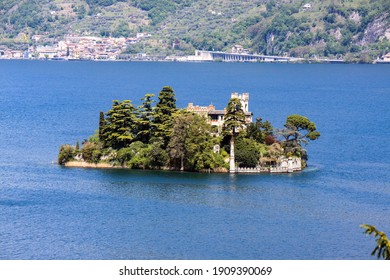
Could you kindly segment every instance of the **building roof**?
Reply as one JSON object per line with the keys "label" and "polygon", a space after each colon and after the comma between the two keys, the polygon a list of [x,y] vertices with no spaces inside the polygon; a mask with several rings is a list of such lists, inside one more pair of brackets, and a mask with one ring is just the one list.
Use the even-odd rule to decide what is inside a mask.
{"label": "building roof", "polygon": [[207,114],[212,115],[225,115],[226,111],[224,110],[212,110],[207,112],[209,113]]}
{"label": "building roof", "polygon": [[[208,111],[208,114],[211,115],[224,115],[226,114],[226,110],[211,110],[213,111]],[[254,114],[251,112],[244,112],[246,116],[251,116]]]}

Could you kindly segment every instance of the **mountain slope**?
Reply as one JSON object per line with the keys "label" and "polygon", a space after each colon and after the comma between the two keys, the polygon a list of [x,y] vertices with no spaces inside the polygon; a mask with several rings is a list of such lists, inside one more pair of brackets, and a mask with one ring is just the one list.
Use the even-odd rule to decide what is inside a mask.
{"label": "mountain slope", "polygon": [[313,0],[309,1],[293,0],[252,0],[248,1],[234,0],[52,0],[33,1],[0,0],[0,43],[15,47],[24,48],[34,43],[31,39],[36,34],[45,35],[45,40],[38,43],[53,44],[67,34],[127,37],[135,36],[137,32],[148,32],[152,34],[151,38],[129,48],[128,52],[142,52],[189,54],[197,49],[230,51],[233,45],[239,44],[253,52],[274,55],[287,55],[303,57],[323,56],[330,57],[341,57],[351,60],[370,60],[390,51],[390,0]]}

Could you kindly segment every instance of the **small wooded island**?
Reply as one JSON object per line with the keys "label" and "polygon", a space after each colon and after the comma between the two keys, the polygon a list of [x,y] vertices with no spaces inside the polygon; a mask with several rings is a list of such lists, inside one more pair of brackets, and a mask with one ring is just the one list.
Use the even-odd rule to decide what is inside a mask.
{"label": "small wooded island", "polygon": [[299,115],[289,115],[283,129],[274,129],[270,122],[258,118],[252,123],[252,113],[248,111],[249,93],[239,94],[233,92],[225,110],[215,110],[214,105],[204,106],[194,106],[191,102],[186,109],[177,109],[174,90],[166,85],[159,93],[157,105],[153,94],[146,94],[139,107],[135,107],[130,100],[119,101],[114,99],[112,107],[107,113],[100,112],[99,128],[95,135],[83,141],[81,149],[78,141],[74,147],[68,144],[60,146],[58,161],[59,165],[79,167],[151,169],[209,172],[245,172],[249,173],[264,172],[274,172],[278,173],[299,171],[306,167],[308,157],[304,147],[309,141],[318,139],[320,134],[316,129],[316,125],[306,117]]}

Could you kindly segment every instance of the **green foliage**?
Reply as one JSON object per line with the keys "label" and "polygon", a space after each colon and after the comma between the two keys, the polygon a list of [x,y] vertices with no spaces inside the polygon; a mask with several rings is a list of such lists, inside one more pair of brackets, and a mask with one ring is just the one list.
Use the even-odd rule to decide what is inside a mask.
{"label": "green foliage", "polygon": [[150,141],[149,149],[148,154],[149,163],[150,167],[155,168],[160,168],[166,166],[167,166],[169,159],[168,153],[166,149],[164,147],[164,142],[162,138],[152,138]]}
{"label": "green foliage", "polygon": [[[106,114],[100,111],[99,120],[99,129],[88,140],[84,140],[80,152],[78,142],[75,148],[69,145],[61,146],[58,158],[59,165],[75,158],[76,153],[81,153],[82,159],[90,163],[107,162],[112,164],[130,168],[150,168],[155,169],[168,168],[193,171],[210,170],[218,170],[229,167],[232,171],[235,167],[234,153],[240,167],[254,167],[258,165],[260,157],[264,155],[276,158],[281,155],[282,149],[274,136],[274,129],[268,121],[263,122],[261,118],[257,118],[254,124],[245,124],[245,115],[241,107],[241,101],[237,98],[230,99],[226,110],[223,132],[224,137],[216,135],[216,128],[210,125],[205,117],[185,110],[177,110],[174,92],[171,87],[166,86],[160,91],[158,104],[154,107],[153,94],[146,94],[142,101],[142,105],[135,109],[130,100],[119,101],[114,99],[112,107]],[[301,144],[316,139],[321,135],[316,129],[316,125],[307,118],[299,115],[291,115],[286,119],[285,129],[280,132],[285,139],[281,142],[285,154],[299,156],[306,159],[306,153]],[[224,147],[218,152],[213,152],[216,147]],[[229,156],[226,151],[231,152]],[[235,146],[235,136],[237,141]]]}
{"label": "green foliage", "polygon": [[376,239],[376,246],[372,252],[371,254],[373,257],[376,253],[376,255],[378,259],[382,258],[385,260],[390,260],[390,242],[388,238],[385,233],[377,230],[376,227],[370,225],[364,224],[360,226],[365,229],[364,233],[367,235],[371,235],[372,234]]}
{"label": "green foliage", "polygon": [[149,162],[148,155],[149,149],[148,145],[138,141],[132,143],[129,147],[129,148],[132,152],[132,156],[130,160],[127,162],[127,166],[131,168],[143,168],[143,169],[149,166]]}
{"label": "green foliage", "polygon": [[211,136],[211,127],[207,122],[205,118],[191,112],[184,111],[180,111],[174,115],[174,123],[172,131],[172,135],[168,144],[168,152],[173,165],[180,168],[180,170],[200,170],[215,167],[215,164],[213,154],[213,148],[214,144],[213,139]]}
{"label": "green foliage", "polygon": [[9,23],[13,25],[15,30],[22,29],[25,27],[34,28],[34,29],[43,30],[47,28],[45,25],[45,18],[41,15],[40,10],[40,5],[35,1],[23,1],[19,5],[13,6],[17,8],[17,12],[11,13],[8,19]]}
{"label": "green foliage", "polygon": [[100,160],[102,153],[102,145],[99,143],[88,141],[86,142],[84,142],[82,147],[81,152],[83,158],[86,162],[93,163],[98,163]]}
{"label": "green foliage", "polygon": [[164,86],[160,92],[158,98],[159,100],[153,113],[153,117],[154,121],[153,126],[153,136],[157,138],[162,137],[164,140],[165,145],[168,143],[171,129],[172,129],[173,123],[172,115],[177,111],[176,105],[176,101],[174,92],[172,88],[168,86]]}
{"label": "green foliage", "polygon": [[120,21],[112,33],[112,36],[115,37],[127,37],[131,36],[131,31],[127,22],[121,21]]}
{"label": "green foliage", "polygon": [[265,143],[267,138],[269,143],[270,139],[269,136],[273,136],[273,128],[272,124],[268,121],[263,122],[261,118],[256,118],[256,122],[252,123],[246,125],[246,137],[250,139],[252,139],[258,142],[259,143]]}
{"label": "green foliage", "polygon": [[140,8],[143,10],[147,11],[153,25],[156,25],[164,20],[169,15],[174,13],[178,8],[182,8],[190,5],[194,0],[135,0],[135,6]]}
{"label": "green foliage", "polygon": [[77,18],[80,20],[84,18],[86,14],[86,10],[84,5],[79,5],[81,6],[74,7],[76,8],[75,11],[77,15]]}
{"label": "green foliage", "polygon": [[152,136],[153,114],[153,105],[155,102],[155,100],[153,100],[154,94],[146,94],[144,98],[142,98],[143,103],[142,104],[138,109],[137,132],[137,136],[136,138],[144,143],[149,143],[150,140]]}
{"label": "green foliage", "polygon": [[103,141],[104,133],[105,119],[104,112],[100,112],[99,117],[99,131],[98,129],[99,140]]}
{"label": "green foliage", "polygon": [[111,147],[115,149],[119,149],[128,146],[133,140],[136,136],[137,131],[136,122],[136,111],[132,104],[130,100],[125,100],[121,102],[114,99],[112,107],[106,114],[105,122],[102,130],[103,130],[101,137],[105,146],[107,147]]}
{"label": "green foliage", "polygon": [[149,166],[149,155],[150,149],[149,145],[143,143],[139,141],[138,141],[131,143],[129,147],[120,149],[117,153],[117,155],[116,160],[121,164],[119,165],[127,167],[132,168],[145,168]]}
{"label": "green foliage", "polygon": [[258,165],[260,156],[260,147],[258,143],[254,140],[241,137],[236,138],[235,147],[235,160],[239,165],[241,167],[255,167]]}
{"label": "green foliage", "polygon": [[[261,21],[248,29],[253,43],[252,48],[266,54],[281,55],[285,53],[303,57],[322,56],[335,57],[339,58],[344,56],[350,52],[359,52],[371,50],[380,44],[382,40],[378,34],[372,34],[371,38],[374,38],[375,42],[366,43],[362,43],[362,37],[367,34],[367,26],[376,19],[382,18],[383,24],[388,26],[390,22],[389,14],[390,10],[389,6],[389,2],[385,0],[362,2],[352,0],[344,2],[333,2],[329,3],[316,1],[312,2],[312,9],[305,11],[300,11],[295,4],[283,3],[278,1],[280,5],[279,9],[271,8],[274,6],[271,2],[267,4],[267,15],[263,14],[264,17],[268,17],[266,21]],[[381,54],[379,50],[375,50],[370,53],[368,61],[371,62],[373,58]],[[356,20],[356,13],[360,17]],[[298,6],[302,3],[298,1]]]}
{"label": "green foliage", "polygon": [[224,123],[223,130],[224,134],[229,135],[233,135],[240,131],[245,123],[245,114],[242,108],[242,104],[238,98],[231,98],[226,109],[226,113],[224,117]]}
{"label": "green foliage", "polygon": [[[388,0],[363,1],[358,0],[338,1],[310,1],[313,9],[302,11],[302,1],[253,1],[223,0],[216,3],[212,1],[194,0],[88,0],[74,1],[72,5],[73,11],[68,11],[61,5],[64,1],[30,1],[0,0],[0,23],[1,43],[19,49],[25,50],[33,43],[28,40],[35,34],[49,34],[44,43],[52,44],[63,39],[63,35],[71,33],[89,34],[106,37],[133,36],[136,31],[148,31],[154,36],[128,48],[127,53],[149,52],[166,54],[175,53],[180,55],[193,53],[194,49],[229,51],[233,45],[240,44],[254,52],[275,55],[290,55],[308,58],[326,56],[333,58],[346,58],[351,62],[366,63],[390,51],[387,47],[383,47],[385,31],[390,26],[390,5]],[[382,19],[377,25],[384,27],[367,33],[367,28],[373,25],[374,20]],[[358,12],[358,18],[350,17]],[[159,40],[158,47],[153,41]],[[119,6],[119,1],[127,4]],[[363,41],[363,37],[370,40]],[[174,41],[175,47],[171,48]]]}
{"label": "green foliage", "polygon": [[281,143],[284,149],[286,154],[298,156],[306,159],[306,152],[303,148],[302,145],[314,140],[318,139],[320,137],[320,133],[316,130],[316,126],[314,122],[312,122],[306,117],[299,115],[291,115],[287,117],[285,125],[285,129],[279,131],[280,135],[285,139]]}
{"label": "green foliage", "polygon": [[97,6],[104,6],[102,7],[110,6],[118,2],[126,2],[122,0],[86,0],[87,4],[92,6],[96,5]]}
{"label": "green foliage", "polygon": [[60,148],[58,156],[58,164],[63,165],[67,162],[73,159],[76,153],[76,151],[74,147],[68,144],[64,145],[61,145]]}
{"label": "green foliage", "polygon": [[235,158],[234,153],[235,147],[234,139],[236,135],[244,129],[245,119],[245,114],[242,108],[241,100],[237,98],[231,98],[229,101],[224,118],[224,122],[222,131],[225,136],[230,134],[230,155],[229,170],[234,172],[235,168]]}
{"label": "green foliage", "polygon": [[[144,51],[144,45],[142,44],[133,44],[129,46],[128,46],[124,52],[122,53],[127,54],[134,54],[143,53]],[[109,37],[109,32],[108,35]]]}

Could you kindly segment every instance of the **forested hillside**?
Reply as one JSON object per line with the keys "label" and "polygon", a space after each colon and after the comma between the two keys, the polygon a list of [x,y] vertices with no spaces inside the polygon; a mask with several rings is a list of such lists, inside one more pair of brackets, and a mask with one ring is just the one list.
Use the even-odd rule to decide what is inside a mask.
{"label": "forested hillside", "polygon": [[142,52],[172,54],[192,54],[195,49],[230,51],[232,46],[238,44],[254,53],[274,55],[287,55],[299,57],[342,57],[348,60],[368,61],[390,51],[390,0],[384,0],[253,0],[248,1],[232,0],[43,0],[39,1],[29,0],[0,0],[0,44],[23,49],[34,43],[31,39],[33,35],[45,35],[44,44],[53,44],[69,33],[84,35],[127,37],[135,36],[139,32],[148,32],[153,35],[142,43],[129,47],[128,53]]}

